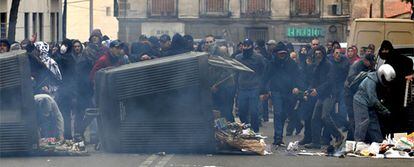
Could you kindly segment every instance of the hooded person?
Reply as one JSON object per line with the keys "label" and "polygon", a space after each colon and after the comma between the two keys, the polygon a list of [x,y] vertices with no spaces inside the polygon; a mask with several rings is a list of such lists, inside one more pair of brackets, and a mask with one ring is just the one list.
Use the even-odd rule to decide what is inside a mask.
{"label": "hooded person", "polygon": [[[273,145],[277,146],[281,146],[285,145],[283,141],[283,131],[286,119],[288,115],[291,111],[293,104],[294,95],[298,95],[300,91],[303,87],[303,82],[300,76],[299,68],[297,64],[289,57],[288,50],[285,44],[281,42],[278,42],[273,52],[273,57],[271,61],[266,65],[266,69],[264,73],[263,81],[261,87],[261,94],[265,96],[267,92],[271,92],[272,96],[271,98],[275,108],[274,113],[275,120],[274,121],[274,141]],[[297,123],[298,119],[289,121]],[[263,90],[268,86],[268,90]]]}
{"label": "hooded person", "polygon": [[243,49],[242,53],[236,56],[236,60],[248,67],[254,71],[254,73],[250,72],[237,72],[235,77],[237,94],[239,105],[239,113],[240,119],[242,123],[251,123],[252,128],[255,132],[259,132],[259,111],[258,107],[259,103],[259,95],[264,72],[265,66],[264,58],[258,54],[253,51],[253,41],[249,39],[245,39],[243,42]]}
{"label": "hooded person", "polygon": [[404,103],[405,89],[407,80],[413,80],[413,61],[409,58],[400,54],[400,53],[396,51],[390,41],[384,40],[382,43],[378,53],[380,58],[384,60],[384,64],[388,64],[392,66],[395,71],[396,75],[395,79],[391,83],[389,89],[382,89],[387,90],[379,93],[380,98],[384,101],[384,105],[391,111],[390,117],[386,118],[380,118],[382,125],[382,129],[385,134],[399,132],[397,131],[405,130],[409,131],[414,130],[412,125],[409,125],[409,116],[404,107]]}
{"label": "hooded person", "polygon": [[49,71],[53,73],[55,78],[58,80],[62,80],[62,76],[58,65],[56,62],[56,61],[49,57],[49,46],[46,42],[38,41],[40,42],[35,42],[34,45],[36,49],[39,53],[39,57],[42,62],[49,70]]}
{"label": "hooded person", "polygon": [[186,49],[186,41],[183,37],[183,36],[178,33],[176,33],[173,37],[172,39],[171,46],[170,50],[164,52],[163,57],[168,56],[176,55],[179,54],[183,53],[188,52]]}
{"label": "hooded person", "polygon": [[77,77],[76,68],[76,58],[72,54],[72,40],[68,39],[63,39],[60,49],[60,57],[57,58],[56,61],[58,63],[60,70],[62,74],[62,84],[58,86],[58,91],[56,100],[59,105],[62,115],[64,119],[65,128],[65,132],[64,137],[68,139],[72,139],[72,130],[71,126],[72,118],[72,111],[75,111],[75,104],[73,103],[75,100],[77,95],[75,89],[76,91],[76,81]]}
{"label": "hooded person", "polygon": [[10,48],[10,44],[8,40],[6,39],[0,39],[0,53],[2,53],[9,52]]}
{"label": "hooded person", "polygon": [[186,43],[186,48],[185,46],[186,51],[194,51],[194,40],[192,36],[190,35],[184,35],[183,38],[185,39]]}
{"label": "hooded person", "polygon": [[[321,133],[323,128],[328,129],[332,135],[336,140],[335,146],[338,146],[342,141],[343,137],[335,123],[332,118],[332,112],[331,107],[326,107],[327,105],[331,106],[333,104],[332,93],[332,78],[334,74],[331,62],[327,58],[325,50],[322,46],[319,46],[314,49],[313,61],[314,65],[312,71],[310,84],[308,89],[311,97],[316,99],[311,122],[312,135],[311,139],[311,143],[305,145],[306,148],[310,148],[312,149],[321,147]],[[303,138],[307,138],[310,136],[306,136]]]}
{"label": "hooded person", "polygon": [[354,135],[355,141],[371,143],[372,142],[383,142],[383,136],[381,132],[380,125],[378,119],[378,115],[382,115],[387,116],[391,114],[389,110],[381,103],[380,99],[377,94],[377,90],[390,86],[390,83],[394,80],[396,76],[396,72],[393,67],[387,64],[383,64],[376,72],[369,72],[366,77],[359,86],[358,90],[354,96],[353,103],[354,114],[355,120],[355,133]]}

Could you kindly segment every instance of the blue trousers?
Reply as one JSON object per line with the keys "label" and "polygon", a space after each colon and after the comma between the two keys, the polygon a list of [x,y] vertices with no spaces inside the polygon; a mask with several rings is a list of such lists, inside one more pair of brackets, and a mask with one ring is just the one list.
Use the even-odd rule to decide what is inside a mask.
{"label": "blue trousers", "polygon": [[292,99],[289,95],[282,94],[279,92],[272,92],[272,100],[274,108],[274,141],[275,143],[284,141],[283,140],[283,131],[288,112],[290,111],[292,107],[291,103]]}
{"label": "blue trousers", "polygon": [[239,90],[238,94],[239,114],[240,119],[242,123],[250,123],[252,128],[255,132],[259,132],[259,90],[255,89],[252,89],[248,90]]}
{"label": "blue trousers", "polygon": [[354,137],[356,141],[369,142],[369,143],[374,142],[382,142],[383,139],[377,114],[373,109],[368,108],[367,104],[364,104],[354,100],[353,104],[355,121],[355,130]]}

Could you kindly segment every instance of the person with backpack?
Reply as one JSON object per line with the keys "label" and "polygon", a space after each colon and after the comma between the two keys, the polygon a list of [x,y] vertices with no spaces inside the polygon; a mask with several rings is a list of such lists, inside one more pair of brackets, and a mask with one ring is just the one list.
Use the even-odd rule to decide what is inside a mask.
{"label": "person with backpack", "polygon": [[348,131],[347,140],[354,140],[355,123],[354,118],[353,101],[353,97],[357,90],[359,85],[366,76],[367,72],[372,71],[374,70],[375,64],[374,55],[372,54],[368,54],[370,55],[365,55],[364,57],[353,64],[351,66],[349,70],[348,75],[345,81],[344,88],[344,100],[349,121],[348,127]]}
{"label": "person with backpack", "polygon": [[378,118],[378,115],[390,115],[391,113],[381,102],[378,97],[377,94],[378,89],[385,88],[390,86],[392,81],[396,78],[396,72],[392,66],[388,64],[384,64],[375,72],[369,72],[366,77],[361,83],[358,88],[358,90],[354,96],[353,102],[353,106],[355,119],[355,131],[354,135],[355,141],[368,143],[375,142],[382,142],[383,138]]}

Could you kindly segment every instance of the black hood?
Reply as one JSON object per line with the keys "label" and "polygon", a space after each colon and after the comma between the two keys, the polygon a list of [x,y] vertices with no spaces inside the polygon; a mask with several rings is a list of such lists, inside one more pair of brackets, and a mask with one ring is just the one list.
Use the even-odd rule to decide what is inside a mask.
{"label": "black hood", "polygon": [[180,34],[176,33],[173,37],[172,39],[171,48],[174,50],[181,50],[185,48],[186,42],[184,38]]}
{"label": "black hood", "polygon": [[[385,60],[390,58],[392,56],[398,56],[394,54],[394,50],[393,46],[391,42],[387,40],[384,40],[381,45],[379,51],[378,56],[379,54],[380,58]],[[386,57],[383,53],[382,55],[382,50],[383,50],[385,49],[389,50],[388,54],[387,55]]]}

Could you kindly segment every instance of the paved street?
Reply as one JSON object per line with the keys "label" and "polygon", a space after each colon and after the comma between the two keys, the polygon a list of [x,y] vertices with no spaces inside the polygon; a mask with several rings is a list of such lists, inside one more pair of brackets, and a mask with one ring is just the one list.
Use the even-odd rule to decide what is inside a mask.
{"label": "paved street", "polygon": [[[118,166],[121,167],[171,167],[175,166],[182,167],[224,166],[249,166],[253,167],[258,166],[290,166],[294,167],[301,166],[340,166],[383,167],[389,166],[402,167],[413,167],[414,160],[400,159],[401,160],[391,159],[380,159],[358,158],[348,157],[344,158],[309,156],[298,156],[289,154],[283,149],[274,150],[274,154],[266,156],[227,154],[204,154],[192,155],[170,154],[168,153],[164,156],[153,154],[117,154],[91,151],[91,155],[83,157],[49,157],[45,156],[39,157],[9,157],[0,159],[0,167],[22,167],[26,166],[37,167],[114,167]],[[270,137],[266,143],[271,144],[273,129],[273,122],[263,124],[262,130],[264,134]],[[287,138],[285,142],[297,140],[302,136],[296,136]]]}

